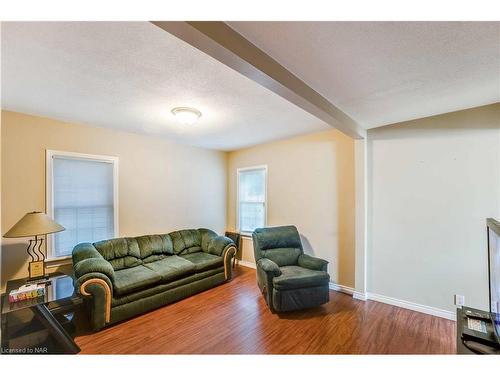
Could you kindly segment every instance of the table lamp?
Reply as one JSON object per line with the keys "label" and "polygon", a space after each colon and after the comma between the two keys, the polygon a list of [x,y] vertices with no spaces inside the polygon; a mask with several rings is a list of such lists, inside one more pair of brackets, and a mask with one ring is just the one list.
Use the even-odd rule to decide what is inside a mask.
{"label": "table lamp", "polygon": [[65,228],[51,219],[49,216],[42,212],[33,211],[26,214],[3,236],[7,238],[34,237],[34,239],[30,239],[27,249],[27,252],[31,260],[28,267],[29,273],[29,280],[33,280],[45,277],[45,256],[41,249],[43,240],[40,236],[65,230]]}

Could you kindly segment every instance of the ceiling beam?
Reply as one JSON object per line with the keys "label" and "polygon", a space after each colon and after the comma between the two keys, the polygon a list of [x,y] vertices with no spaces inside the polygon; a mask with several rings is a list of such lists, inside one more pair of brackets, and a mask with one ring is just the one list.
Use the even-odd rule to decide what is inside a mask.
{"label": "ceiling beam", "polygon": [[263,86],[349,136],[356,139],[364,138],[367,131],[345,113],[322,96],[275,60],[245,38],[240,34],[223,22],[211,21],[182,22],[177,21],[152,21],[153,24],[186,42],[257,83]]}

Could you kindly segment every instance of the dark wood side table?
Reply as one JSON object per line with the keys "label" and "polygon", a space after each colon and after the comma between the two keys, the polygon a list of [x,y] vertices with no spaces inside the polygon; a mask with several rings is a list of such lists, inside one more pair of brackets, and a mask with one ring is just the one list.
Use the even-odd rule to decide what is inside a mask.
{"label": "dark wood side table", "polygon": [[[45,295],[40,297],[17,302],[10,303],[8,297],[11,290],[17,289],[26,283],[28,279],[23,279],[11,280],[7,282],[6,291],[2,301],[2,322],[5,330],[9,314],[24,309],[30,309],[33,313],[35,317],[49,332],[65,353],[73,354],[78,353],[80,349],[55,316],[56,315],[73,311],[83,303],[83,299],[74,292],[73,282],[72,277],[61,273],[55,273],[48,276],[48,278],[39,282],[45,282]],[[8,333],[3,330],[5,335],[8,337]]]}

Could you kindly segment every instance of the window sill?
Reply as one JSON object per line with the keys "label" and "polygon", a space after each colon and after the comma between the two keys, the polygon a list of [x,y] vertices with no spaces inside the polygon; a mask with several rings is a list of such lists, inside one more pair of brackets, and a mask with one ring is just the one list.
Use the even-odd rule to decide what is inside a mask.
{"label": "window sill", "polygon": [[70,256],[66,256],[62,257],[52,258],[47,258],[45,261],[47,269],[48,268],[54,268],[65,265],[69,265],[72,264],[72,257]]}

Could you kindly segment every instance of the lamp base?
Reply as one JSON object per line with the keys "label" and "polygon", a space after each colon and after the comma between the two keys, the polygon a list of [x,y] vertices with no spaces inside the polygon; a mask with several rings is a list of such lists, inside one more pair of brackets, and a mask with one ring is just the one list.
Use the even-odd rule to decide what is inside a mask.
{"label": "lamp base", "polygon": [[29,280],[32,280],[41,278],[45,278],[45,265],[43,260],[39,261],[37,261],[29,262]]}

